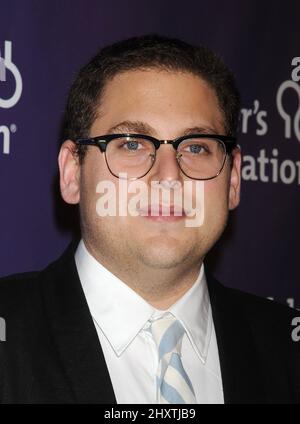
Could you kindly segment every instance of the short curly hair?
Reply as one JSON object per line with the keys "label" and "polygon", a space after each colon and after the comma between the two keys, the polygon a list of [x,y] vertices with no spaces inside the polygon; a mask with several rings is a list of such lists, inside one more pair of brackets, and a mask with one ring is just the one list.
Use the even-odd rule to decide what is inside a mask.
{"label": "short curly hair", "polygon": [[[223,113],[226,135],[235,136],[237,131],[240,103],[240,97],[236,85],[234,76],[228,67],[216,54],[206,47],[191,45],[181,40],[155,34],[150,34],[127,39],[102,48],[79,72],[72,85],[68,96],[63,123],[63,140],[89,137],[90,128],[97,116],[97,112],[106,83],[121,72],[140,69],[161,69],[171,71],[185,71],[200,77],[208,83],[215,91],[220,109]],[[78,146],[78,153],[82,163],[87,148],[86,146]]]}

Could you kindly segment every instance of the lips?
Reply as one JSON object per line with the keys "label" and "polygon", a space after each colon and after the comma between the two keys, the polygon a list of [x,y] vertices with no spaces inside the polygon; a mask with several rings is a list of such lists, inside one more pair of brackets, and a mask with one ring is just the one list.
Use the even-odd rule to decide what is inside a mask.
{"label": "lips", "polygon": [[181,218],[186,216],[186,214],[184,210],[181,205],[173,205],[153,204],[146,207],[138,209],[139,215],[142,216],[151,218],[160,217],[165,218],[170,217],[177,218]]}

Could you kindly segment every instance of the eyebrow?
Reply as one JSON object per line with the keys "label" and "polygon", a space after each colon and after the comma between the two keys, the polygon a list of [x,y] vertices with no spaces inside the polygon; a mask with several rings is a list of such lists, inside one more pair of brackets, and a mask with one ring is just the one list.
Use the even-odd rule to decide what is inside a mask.
{"label": "eyebrow", "polygon": [[[112,134],[120,132],[121,133],[131,133],[131,132],[135,133],[155,136],[157,133],[155,129],[147,123],[140,121],[130,121],[126,120],[119,123],[108,129],[107,133]],[[217,130],[207,126],[203,126],[199,125],[184,129],[179,135],[187,135],[195,133],[200,134],[200,133],[209,134],[216,134]]]}

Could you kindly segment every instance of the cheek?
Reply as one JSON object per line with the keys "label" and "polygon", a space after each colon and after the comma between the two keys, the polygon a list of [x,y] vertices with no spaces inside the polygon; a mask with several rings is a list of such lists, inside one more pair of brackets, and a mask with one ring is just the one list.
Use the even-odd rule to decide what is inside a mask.
{"label": "cheek", "polygon": [[101,154],[96,148],[88,150],[81,172],[81,191],[84,195],[84,201],[90,203],[95,203],[99,197],[97,190],[99,183],[102,183],[105,187],[105,183],[108,182],[106,185],[114,183],[115,177],[112,176],[107,168],[103,154]]}
{"label": "cheek", "polygon": [[204,194],[205,220],[207,222],[219,222],[222,226],[228,215],[228,203],[229,189],[229,185],[227,181],[228,177],[227,175],[223,175],[223,178],[218,178],[205,182]]}

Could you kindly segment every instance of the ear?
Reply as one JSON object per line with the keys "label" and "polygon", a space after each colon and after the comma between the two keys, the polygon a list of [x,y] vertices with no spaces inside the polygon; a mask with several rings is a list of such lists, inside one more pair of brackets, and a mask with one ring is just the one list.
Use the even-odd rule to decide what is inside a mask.
{"label": "ear", "polygon": [[232,165],[230,174],[230,178],[229,201],[229,209],[231,210],[235,209],[238,205],[240,201],[240,197],[241,175],[241,152],[240,147],[236,147],[232,152]]}
{"label": "ear", "polygon": [[75,204],[79,203],[80,197],[80,167],[79,158],[76,153],[76,148],[75,144],[70,140],[66,140],[62,145],[58,157],[58,161],[60,176],[60,188],[62,197],[64,201],[70,204]]}

